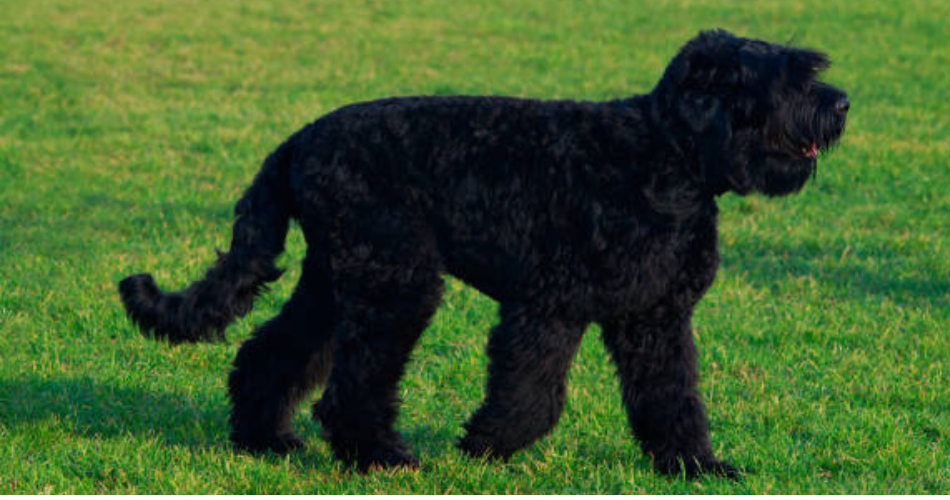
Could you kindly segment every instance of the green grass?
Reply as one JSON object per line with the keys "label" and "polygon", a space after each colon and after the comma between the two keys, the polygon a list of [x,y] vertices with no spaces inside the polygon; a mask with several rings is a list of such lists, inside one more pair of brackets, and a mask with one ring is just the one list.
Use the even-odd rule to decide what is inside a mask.
{"label": "green grass", "polygon": [[[226,1],[222,0],[0,0],[0,388],[0,493],[324,493],[481,492],[726,493],[934,493],[950,491],[950,232],[950,98],[950,3],[941,0],[837,2],[818,0],[723,1],[515,0],[455,2],[431,0]],[[738,484],[710,477],[692,481],[655,475],[627,430],[614,374],[595,329],[588,333],[572,371],[566,412],[552,435],[501,465],[465,460],[451,445],[483,393],[486,333],[495,320],[495,304],[455,281],[407,371],[399,427],[424,462],[421,471],[356,475],[334,463],[303,408],[295,421],[309,448],[290,457],[236,455],[227,444],[225,378],[238,344],[289,295],[304,245],[296,230],[282,261],[291,271],[220,344],[171,348],[142,338],[124,317],[114,289],[118,278],[147,269],[166,287],[180,287],[198,277],[228,240],[231,207],[268,152],[302,124],[345,103],[396,94],[484,94],[601,99],[647,92],[679,45],[700,29],[719,26],[750,36],[826,49],[837,63],[826,77],[849,91],[854,108],[842,147],[822,161],[818,179],[797,196],[778,200],[728,196],[721,200],[722,270],[694,319],[715,450],[725,459],[754,471]]]}

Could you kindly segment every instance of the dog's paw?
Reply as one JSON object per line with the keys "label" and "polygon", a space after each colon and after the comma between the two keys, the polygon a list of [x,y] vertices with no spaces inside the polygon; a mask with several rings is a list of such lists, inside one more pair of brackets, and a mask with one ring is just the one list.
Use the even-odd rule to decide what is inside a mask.
{"label": "dog's paw", "polygon": [[736,468],[728,463],[717,460],[711,457],[691,457],[671,456],[673,457],[660,458],[654,459],[654,468],[659,472],[668,475],[676,475],[683,474],[688,478],[694,478],[706,474],[718,476],[733,480],[740,480],[743,474]]}
{"label": "dog's paw", "polygon": [[456,445],[461,451],[470,457],[475,458],[484,458],[492,460],[507,460],[511,454],[505,454],[494,445],[492,440],[480,435],[470,433],[457,442]]}
{"label": "dog's paw", "polygon": [[375,470],[381,470],[401,468],[404,469],[417,469],[419,466],[419,461],[407,448],[403,443],[388,443],[386,444],[379,444],[368,450],[359,450],[356,455],[356,464],[357,470],[361,473],[366,473]]}
{"label": "dog's paw", "polygon": [[286,454],[301,449],[305,446],[303,441],[291,433],[287,433],[267,438],[249,438],[233,435],[231,439],[233,445],[239,450],[254,454],[261,454],[269,452],[277,454]]}

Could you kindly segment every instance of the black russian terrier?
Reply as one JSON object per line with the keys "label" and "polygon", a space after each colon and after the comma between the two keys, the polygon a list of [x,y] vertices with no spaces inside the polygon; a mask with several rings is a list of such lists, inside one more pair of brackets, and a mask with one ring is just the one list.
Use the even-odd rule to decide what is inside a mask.
{"label": "black russian terrier", "polygon": [[551,431],[563,409],[567,371],[587,325],[598,322],[622,383],[622,396],[631,429],[660,472],[736,476],[736,469],[714,457],[708,436],[708,423],[697,387],[696,351],[690,324],[694,307],[713,281],[718,265],[716,196],[730,191],[778,196],[798,191],[815,171],[818,155],[842,135],[849,102],[844,92],[816,79],[830,61],[819,52],[741,38],[721,30],[700,33],[680,50],[651,94],[603,102],[546,101],[497,97],[434,97],[392,98],[343,107],[302,128],[272,153],[236,207],[231,247],[201,279],[178,293],[163,293],[148,274],[129,276],[118,285],[130,318],[145,331],[174,343],[222,339],[227,324],[249,311],[256,296],[282,273],[273,263],[283,249],[290,218],[298,220],[308,245],[299,284],[278,315],[264,324],[241,346],[229,378],[231,441],[242,450],[285,452],[303,445],[289,426],[297,404],[319,383],[327,386],[312,412],[337,457],[360,468],[416,465],[416,460],[393,427],[398,407],[397,387],[415,343],[439,305],[447,272],[500,302],[500,323],[492,330],[487,348],[490,362],[485,401],[466,424],[459,446],[468,455],[506,458]]}

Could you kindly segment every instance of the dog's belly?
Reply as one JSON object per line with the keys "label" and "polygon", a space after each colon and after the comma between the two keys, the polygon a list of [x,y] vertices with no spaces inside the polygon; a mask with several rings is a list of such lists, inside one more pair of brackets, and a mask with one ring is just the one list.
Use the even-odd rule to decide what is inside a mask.
{"label": "dog's belly", "polygon": [[489,261],[479,262],[473,259],[463,264],[455,263],[448,263],[448,269],[449,274],[457,278],[496,301],[502,302],[518,294],[513,289],[502,286],[502,279],[498,276],[497,269],[494,268]]}
{"label": "dog's belly", "polygon": [[500,242],[480,239],[464,241],[442,241],[440,245],[446,270],[450,274],[495,300],[502,302],[521,296],[526,278],[524,267],[519,263],[522,259],[515,258],[508,248],[503,247]]}
{"label": "dog's belly", "polygon": [[467,212],[467,223],[449,224],[434,215],[429,221],[440,221],[434,229],[446,271],[497,301],[517,301],[542,295],[570,310],[574,314],[592,319],[610,316],[613,311],[637,312],[649,309],[671,291],[670,284],[678,281],[701,294],[711,284],[716,265],[715,225],[711,219],[687,223],[679,230],[668,227],[642,229],[635,234],[613,228],[601,234],[606,240],[601,249],[596,248],[586,233],[560,226],[530,210],[511,210],[512,214],[535,214],[536,220],[513,216],[498,220],[472,210]]}

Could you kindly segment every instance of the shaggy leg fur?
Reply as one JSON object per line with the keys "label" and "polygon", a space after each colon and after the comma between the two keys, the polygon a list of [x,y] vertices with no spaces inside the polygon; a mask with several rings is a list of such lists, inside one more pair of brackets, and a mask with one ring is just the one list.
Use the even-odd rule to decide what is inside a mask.
{"label": "shaggy leg fur", "polygon": [[[417,466],[417,462],[393,427],[398,408],[397,388],[412,349],[438,307],[443,288],[438,257],[423,236],[413,230],[414,221],[398,214],[379,214],[373,219],[379,224],[342,224],[350,243],[341,245],[334,261],[335,279],[336,307],[339,319],[333,368],[323,397],[314,407],[313,414],[337,457],[356,466],[361,472],[373,467]],[[386,252],[351,251],[365,247],[379,236],[374,231],[386,231],[392,242]]]}
{"label": "shaggy leg fur", "polygon": [[330,369],[333,346],[333,319],[331,286],[327,267],[312,255],[304,261],[302,277],[292,297],[284,306],[280,314],[260,327],[238,352],[229,381],[229,390],[232,406],[230,421],[232,430],[231,439],[235,446],[254,452],[267,451],[282,453],[302,446],[302,442],[291,431],[291,420],[296,406],[316,384],[322,383]]}
{"label": "shaggy leg fur", "polygon": [[708,421],[697,389],[696,351],[688,316],[670,315],[659,321],[634,319],[620,323],[603,325],[603,338],[618,368],[622,390],[622,397],[631,427],[646,453],[652,456],[656,470],[668,474],[676,474],[682,470],[690,477],[706,472],[734,478],[738,473],[733,467],[715,459],[708,436]]}
{"label": "shaggy leg fur", "polygon": [[490,359],[490,374],[485,402],[465,426],[467,433],[458,446],[470,456],[488,456],[506,459],[516,451],[530,444],[550,431],[558,421],[564,404],[566,375],[586,325],[582,323],[565,321],[551,317],[551,313],[515,306],[502,307],[502,321],[492,332],[488,348]]}

